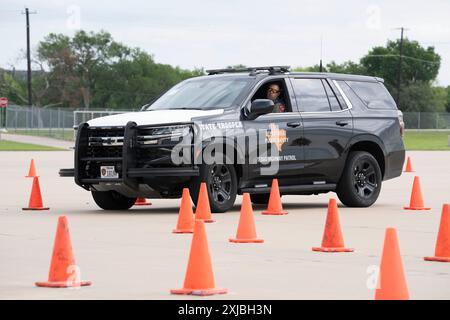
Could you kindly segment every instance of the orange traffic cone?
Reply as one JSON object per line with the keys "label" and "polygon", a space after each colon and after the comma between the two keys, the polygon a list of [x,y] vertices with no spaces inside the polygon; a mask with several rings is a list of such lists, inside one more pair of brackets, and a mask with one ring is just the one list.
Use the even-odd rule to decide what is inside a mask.
{"label": "orange traffic cone", "polygon": [[211,209],[210,208],[208,195],[206,185],[203,181],[200,185],[200,189],[197,203],[196,210],[195,219],[200,220],[201,220],[206,223],[211,223],[216,221],[212,219]]}
{"label": "orange traffic cone", "polygon": [[325,228],[322,241],[322,247],[313,247],[312,250],[314,251],[329,252],[352,252],[355,250],[351,248],[345,248],[339,218],[337,204],[335,199],[332,197],[329,201],[326,221]]}
{"label": "orange traffic cone", "polygon": [[64,288],[69,287],[86,286],[91,285],[91,281],[80,281],[80,275],[79,268],[76,264],[72,250],[71,241],[68,226],[68,222],[66,216],[59,216],[57,230],[54,245],[48,280],[47,282],[35,282],[36,286],[43,287]]}
{"label": "orange traffic cone", "polygon": [[240,217],[236,238],[230,238],[229,241],[236,243],[261,243],[265,240],[257,238],[253,211],[252,207],[249,193],[243,193],[243,201],[241,206]]}
{"label": "orange traffic cone", "polygon": [[285,211],[284,211],[282,207],[281,198],[278,185],[278,181],[277,179],[273,179],[271,189],[268,206],[267,210],[262,212],[263,215],[285,215],[289,213]]}
{"label": "orange traffic cone", "polygon": [[135,204],[133,205],[137,206],[141,206],[150,205],[153,203],[147,201],[146,198],[138,197],[136,200]]}
{"label": "orange traffic cone", "polygon": [[215,283],[211,260],[204,223],[202,220],[196,220],[194,230],[191,246],[189,260],[184,282],[184,287],[181,289],[174,289],[170,290],[170,294],[189,294],[202,296],[227,293],[227,289],[219,289],[215,288]]}
{"label": "orange traffic cone", "polygon": [[47,207],[43,207],[43,203],[40,188],[39,181],[39,177],[35,176],[37,177],[33,177],[33,181],[31,193],[29,201],[29,204],[27,208],[21,208],[24,210],[49,210],[49,208]]}
{"label": "orange traffic cone", "polygon": [[397,237],[397,233],[395,228],[386,228],[385,237],[378,279],[378,284],[375,293],[375,300],[409,300],[409,294],[403,267],[402,259],[400,253],[399,245]]}
{"label": "orange traffic cone", "polygon": [[414,179],[412,191],[410,200],[410,204],[408,207],[404,207],[405,210],[429,210],[432,209],[428,207],[424,207],[424,203],[421,190],[420,183],[420,178],[417,176],[415,176]]}
{"label": "orange traffic cone", "polygon": [[34,159],[31,159],[28,175],[24,177],[36,177],[37,175],[36,169],[35,167],[35,163]]}
{"label": "orange traffic cone", "polygon": [[178,219],[177,226],[173,233],[193,233],[194,225],[194,216],[191,204],[190,194],[188,188],[184,188],[183,190],[181,202]]}
{"label": "orange traffic cone", "polygon": [[410,157],[408,157],[407,160],[406,167],[404,172],[414,172],[414,170],[413,170]]}
{"label": "orange traffic cone", "polygon": [[425,257],[424,260],[429,261],[450,262],[450,204],[444,204],[442,210],[441,218],[435,250],[435,257]]}

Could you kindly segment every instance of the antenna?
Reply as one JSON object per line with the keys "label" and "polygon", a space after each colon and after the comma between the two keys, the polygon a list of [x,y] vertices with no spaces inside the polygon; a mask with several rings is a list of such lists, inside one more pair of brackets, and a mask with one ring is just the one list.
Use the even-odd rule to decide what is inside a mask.
{"label": "antenna", "polygon": [[320,62],[319,67],[320,72],[323,72],[323,66],[322,62],[323,54],[323,34],[321,34],[320,39]]}

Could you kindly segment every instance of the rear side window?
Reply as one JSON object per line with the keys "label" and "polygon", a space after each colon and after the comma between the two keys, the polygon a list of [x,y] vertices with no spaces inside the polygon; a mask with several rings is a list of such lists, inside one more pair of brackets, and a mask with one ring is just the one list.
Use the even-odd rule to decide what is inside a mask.
{"label": "rear side window", "polygon": [[292,81],[295,97],[299,106],[300,110],[306,112],[319,112],[330,111],[330,106],[327,94],[322,83],[321,79],[292,79]]}
{"label": "rear side window", "polygon": [[360,98],[364,102],[368,108],[375,109],[397,109],[395,102],[390,94],[383,84],[379,82],[371,82],[349,81],[345,81],[351,88]]}

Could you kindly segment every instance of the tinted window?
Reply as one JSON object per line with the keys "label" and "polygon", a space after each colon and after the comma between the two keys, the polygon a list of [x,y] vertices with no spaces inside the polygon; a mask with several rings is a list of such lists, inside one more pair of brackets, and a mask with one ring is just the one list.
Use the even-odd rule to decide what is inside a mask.
{"label": "tinted window", "polygon": [[336,81],[339,86],[342,90],[345,95],[350,101],[353,107],[355,107],[358,109],[362,109],[364,108],[364,104],[363,102],[355,93],[345,81],[339,80],[340,81]]}
{"label": "tinted window", "polygon": [[325,88],[329,101],[331,108],[332,111],[340,111],[341,109],[341,107],[332,89],[328,83],[327,81],[323,80],[323,84]]}
{"label": "tinted window", "polygon": [[387,90],[382,83],[378,82],[368,82],[350,81],[346,81],[347,83],[369,108],[378,109],[396,109],[396,105],[393,99]]}
{"label": "tinted window", "polygon": [[321,79],[292,79],[294,89],[294,93],[298,104],[301,110],[307,112],[317,112],[330,111],[330,107],[326,92],[322,83]]}

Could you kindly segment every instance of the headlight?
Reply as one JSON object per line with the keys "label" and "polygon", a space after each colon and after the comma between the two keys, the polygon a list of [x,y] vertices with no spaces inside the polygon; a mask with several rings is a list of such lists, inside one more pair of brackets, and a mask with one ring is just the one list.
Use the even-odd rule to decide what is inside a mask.
{"label": "headlight", "polygon": [[148,145],[163,144],[163,143],[178,142],[185,136],[189,135],[191,131],[189,125],[177,125],[175,126],[160,127],[146,128],[140,129],[138,133],[137,140],[138,144]]}

